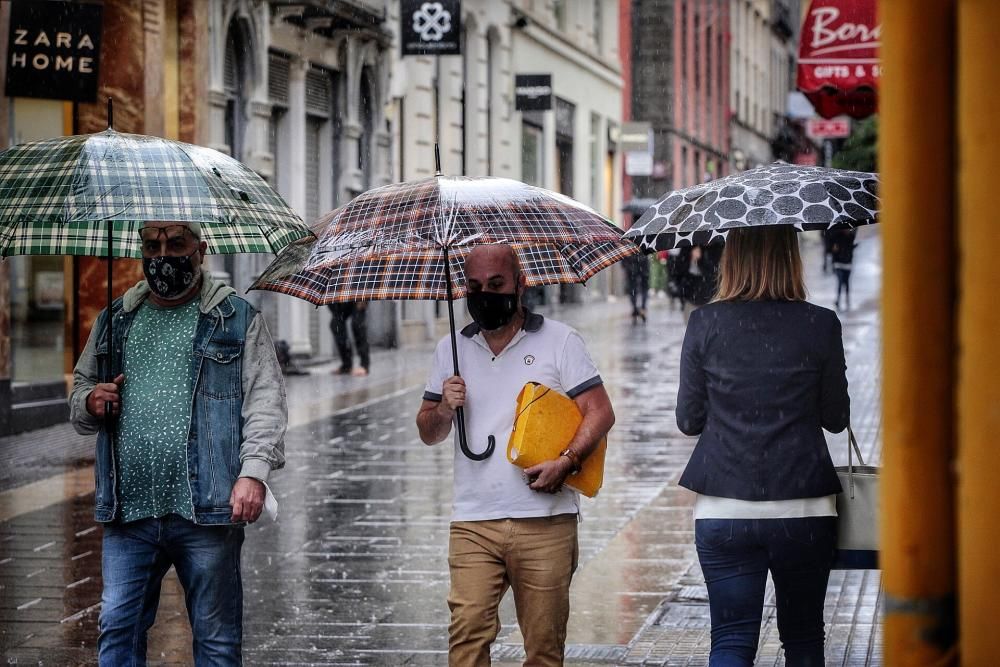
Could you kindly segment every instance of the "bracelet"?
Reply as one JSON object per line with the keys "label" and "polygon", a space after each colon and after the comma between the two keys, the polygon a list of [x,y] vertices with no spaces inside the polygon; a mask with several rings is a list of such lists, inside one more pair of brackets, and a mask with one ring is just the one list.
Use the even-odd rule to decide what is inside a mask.
{"label": "bracelet", "polygon": [[571,449],[568,448],[560,452],[560,456],[564,456],[568,458],[574,466],[570,474],[576,474],[580,472],[581,468],[581,462],[578,454]]}

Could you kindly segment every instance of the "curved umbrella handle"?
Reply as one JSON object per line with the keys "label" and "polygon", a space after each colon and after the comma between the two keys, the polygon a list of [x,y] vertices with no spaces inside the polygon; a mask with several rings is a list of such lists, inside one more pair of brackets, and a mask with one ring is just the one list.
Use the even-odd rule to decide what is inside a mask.
{"label": "curved umbrella handle", "polygon": [[464,409],[460,407],[456,412],[460,448],[463,454],[472,461],[482,461],[488,459],[494,452],[496,443],[494,435],[489,435],[487,448],[481,453],[475,453],[470,450],[468,445],[464,417]]}

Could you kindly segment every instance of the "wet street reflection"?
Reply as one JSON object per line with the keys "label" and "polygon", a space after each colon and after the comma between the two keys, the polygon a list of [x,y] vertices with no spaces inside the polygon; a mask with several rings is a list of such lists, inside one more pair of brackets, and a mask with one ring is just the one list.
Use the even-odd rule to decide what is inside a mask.
{"label": "wet street reflection", "polygon": [[[328,367],[288,379],[290,415],[286,468],[271,479],[280,507],[277,523],[265,518],[248,528],[244,554],[246,664],[446,664],[448,618],[447,530],[451,508],[452,447],[425,447],[413,425],[431,352],[429,348],[376,354],[371,376],[361,381],[330,376]],[[582,500],[581,560],[573,585],[567,661],[580,664],[664,664],[683,655],[698,665],[707,660],[708,610],[693,543],[692,495],[674,484],[695,443],[675,429],[674,410],[683,318],[665,299],[652,299],[648,324],[632,325],[627,304],[598,302],[546,312],[578,328],[587,340],[614,403],[618,422],[609,440],[605,486],[595,500]],[[100,528],[92,522],[92,470],[83,467],[40,480],[41,485],[3,486],[0,495],[0,655],[13,664],[94,664],[100,596]],[[855,309],[842,315],[856,430],[865,453],[878,462],[879,339],[879,240],[876,232],[861,234],[854,277]],[[828,601],[829,657],[848,665],[878,656],[878,573],[833,573]],[[149,656],[153,664],[191,664],[190,638],[181,590],[172,572],[164,585],[158,618],[150,639]],[[835,278],[821,272],[818,238],[805,241],[811,300],[828,307],[834,302]],[[522,655],[512,602],[507,598],[502,607],[503,628],[493,652],[498,663],[516,662]],[[780,664],[772,601],[768,602],[759,664]],[[829,437],[836,463],[846,456],[841,438]]]}

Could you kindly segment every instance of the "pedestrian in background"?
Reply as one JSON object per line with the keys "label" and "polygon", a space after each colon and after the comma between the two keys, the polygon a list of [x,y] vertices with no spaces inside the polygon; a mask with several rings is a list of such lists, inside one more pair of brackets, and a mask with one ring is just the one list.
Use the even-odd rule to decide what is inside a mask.
{"label": "pedestrian in background", "polygon": [[683,343],[676,417],[681,432],[700,437],[679,483],[698,494],[694,508],[696,548],[708,590],[711,619],[711,665],[752,665],[757,649],[767,575],[770,570],[775,585],[778,633],[789,665],[824,665],[824,598],[836,547],[836,494],[842,491],[822,431],[841,432],[848,426],[850,409],[840,322],[833,311],[807,303],[796,232],[788,226],[738,228],[729,232],[720,268],[720,287],[714,302],[692,312]]}
{"label": "pedestrian in background", "polygon": [[852,268],[854,251],[857,246],[855,241],[857,232],[855,228],[835,228],[827,232],[831,245],[832,267],[837,279],[837,295],[835,304],[838,311],[842,311],[841,302],[842,293],[845,298],[846,309],[850,310],[850,279]]}
{"label": "pedestrian in background", "polygon": [[449,543],[450,593],[449,666],[490,665],[490,646],[500,630],[498,607],[508,587],[512,588],[519,627],[524,638],[527,665],[563,665],[569,606],[569,586],[578,561],[577,527],[579,510],[578,494],[562,485],[589,455],[614,424],[613,408],[581,336],[570,327],[526,310],[521,303],[526,284],[515,253],[508,244],[476,246],[466,258],[467,303],[473,322],[458,335],[458,355],[463,377],[453,375],[451,339],[446,336],[438,345],[417,420],[421,441],[431,446],[444,440],[451,431],[457,408],[464,406],[470,447],[484,449],[489,438],[506,444],[514,422],[516,397],[527,382],[539,382],[572,398],[584,417],[574,437],[557,458],[521,471],[500,454],[476,462],[466,457],[455,442],[454,475],[454,504]]}
{"label": "pedestrian in background", "polygon": [[[76,367],[70,402],[72,423],[80,434],[97,433],[95,519],[104,525],[102,563],[103,589],[99,622],[98,659],[101,666],[146,665],[147,632],[155,620],[162,578],[172,565],[183,587],[192,631],[194,660],[197,665],[241,665],[242,625],[242,584],[240,558],[245,524],[256,521],[264,506],[270,472],[284,465],[283,443],[287,414],[281,370],[263,317],[231,289],[200,269],[207,248],[197,224],[147,223],[140,231],[145,279],[112,304],[114,363],[110,370],[107,342],[108,310],[101,312]],[[110,406],[113,423],[106,418],[105,404]]]}
{"label": "pedestrian in background", "polygon": [[642,253],[628,256],[622,263],[626,278],[626,288],[628,292],[632,309],[631,316],[633,324],[640,320],[646,323],[648,294],[650,285],[650,258]]}
{"label": "pedestrian in background", "polygon": [[[330,326],[341,363],[334,373],[344,375],[349,374],[356,377],[362,377],[368,375],[370,367],[370,356],[367,329],[367,302],[330,303],[332,317]],[[358,356],[360,365],[355,369],[353,359],[355,350]],[[350,320],[350,328],[353,339],[353,350],[348,334],[348,320]]]}
{"label": "pedestrian in background", "polygon": [[681,292],[683,314],[686,323],[694,310],[708,303],[714,298],[717,287],[719,266],[724,246],[720,242],[707,245],[699,245],[681,248],[676,260],[679,276],[678,280]]}

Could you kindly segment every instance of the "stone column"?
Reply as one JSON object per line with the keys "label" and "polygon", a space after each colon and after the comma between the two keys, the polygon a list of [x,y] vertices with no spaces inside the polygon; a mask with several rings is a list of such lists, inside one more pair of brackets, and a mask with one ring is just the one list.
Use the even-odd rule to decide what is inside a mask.
{"label": "stone column", "polygon": [[[286,114],[287,142],[291,148],[288,152],[288,165],[281,170],[282,185],[280,190],[287,194],[286,201],[304,219],[306,214],[306,183],[304,177],[306,169],[305,155],[306,137],[305,78],[310,64],[304,59],[294,58],[291,63],[289,77],[289,108]],[[300,299],[284,298],[279,300],[280,326],[275,338],[283,338],[288,341],[293,355],[311,355],[312,349],[309,332],[310,305]]]}
{"label": "stone column", "polygon": [[163,136],[165,131],[164,84],[164,46],[165,8],[162,0],[142,0],[142,24],[144,47],[144,88],[143,92],[144,110],[144,134]]}
{"label": "stone column", "polygon": [[[145,6],[128,0],[105,0],[103,7],[101,58],[98,99],[94,104],[77,104],[77,126],[80,133],[100,132],[107,128],[106,98],[114,98],[114,126],[117,131],[142,134],[147,132],[145,110],[148,98],[146,94],[147,68],[157,68],[162,79],[162,54],[146,52],[146,37],[149,27],[145,20]],[[74,346],[73,359],[78,358],[99,312],[106,307],[106,260],[89,257],[80,257],[75,260],[77,269],[74,275],[76,300],[73,310],[78,336],[65,344]],[[119,259],[114,262],[114,294],[119,295],[143,278],[140,262],[135,260]],[[125,44],[134,46],[123,49],[118,47]],[[162,111],[159,122],[162,130]]]}
{"label": "stone column", "polygon": [[180,81],[179,100],[179,134],[181,141],[205,146],[208,142],[207,129],[210,110],[208,99],[210,63],[208,48],[210,35],[208,27],[209,23],[208,5],[198,0],[178,0],[177,8],[179,35],[179,77]]}

